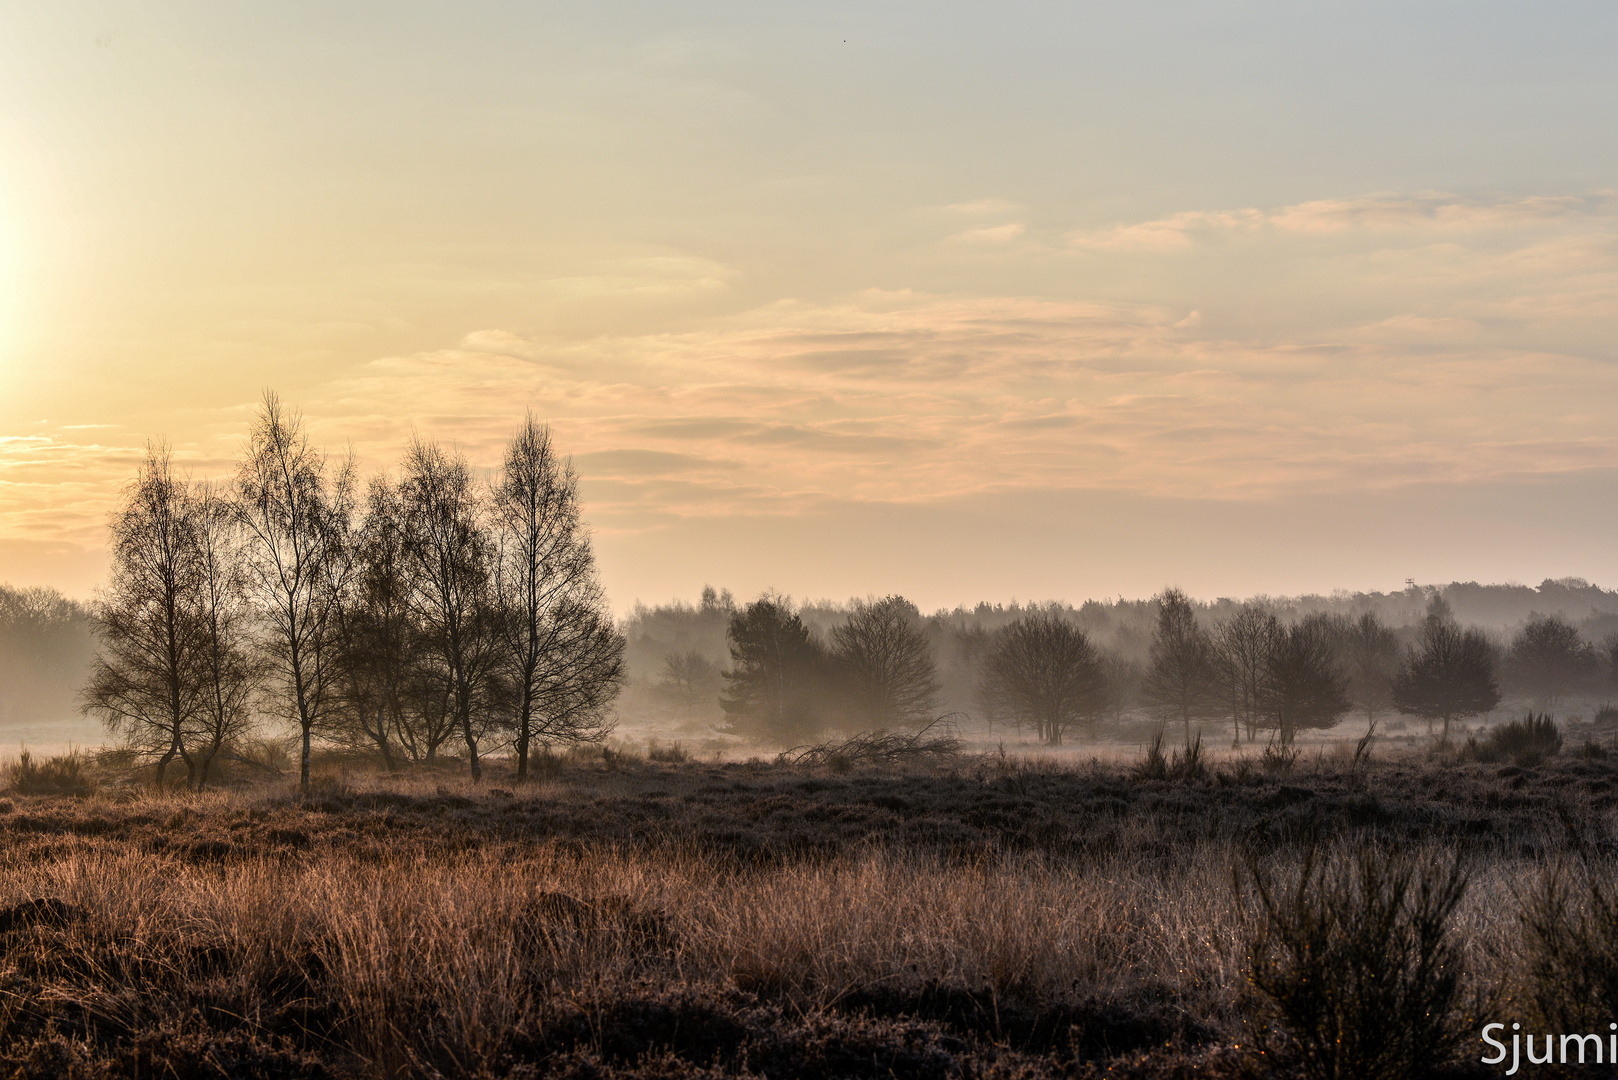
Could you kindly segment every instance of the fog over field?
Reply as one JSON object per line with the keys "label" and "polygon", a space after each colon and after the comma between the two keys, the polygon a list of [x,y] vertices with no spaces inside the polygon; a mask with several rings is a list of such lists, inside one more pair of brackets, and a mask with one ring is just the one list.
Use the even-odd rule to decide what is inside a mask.
{"label": "fog over field", "polygon": [[1618,4],[1605,0],[1365,0],[1351,5],[1272,0],[389,1],[9,0],[0,4],[0,1077],[145,1080],[1467,1080],[1618,1075]]}
{"label": "fog over field", "polygon": [[[1244,605],[1260,607],[1289,624],[1320,616],[1352,620],[1371,613],[1392,629],[1402,650],[1412,644],[1434,598],[1441,598],[1458,622],[1484,630],[1498,652],[1505,696],[1484,720],[1548,706],[1531,674],[1508,663],[1513,640],[1532,620],[1563,619],[1592,650],[1590,665],[1574,675],[1551,710],[1563,717],[1588,715],[1618,696],[1611,665],[1618,638],[1618,593],[1574,578],[1532,586],[1465,583],[1415,587],[1393,592],[1192,601],[1199,625],[1214,632]],[[1106,710],[1116,720],[1133,719],[1136,723],[1108,725],[1105,735],[1076,738],[1066,749],[1081,751],[1119,742],[1134,748],[1155,721],[1137,686],[1148,666],[1158,605],[1152,598],[1058,602],[983,602],[913,616],[936,662],[939,692],[932,709],[977,742],[1008,743],[1026,752],[1041,749],[1035,733],[1010,724],[995,725],[980,694],[983,661],[992,636],[1028,613],[1050,613],[1082,630],[1107,657],[1117,688]],[[623,622],[627,678],[615,708],[615,737],[621,741],[678,743],[706,750],[748,753],[780,747],[731,735],[720,701],[724,672],[733,665],[727,633],[730,621],[744,605],[726,590],[707,589],[700,597],[650,606],[638,603]],[[96,646],[91,604],[70,600],[49,589],[0,586],[0,740],[14,750],[24,745],[42,753],[102,745],[111,738],[103,722],[81,712],[81,693]],[[825,642],[862,602],[799,602],[794,609],[817,639]],[[267,736],[288,736],[287,725],[266,702],[255,720]],[[1364,721],[1349,713],[1328,736],[1358,739]],[[1385,727],[1399,716],[1384,703],[1375,709]],[[1199,722],[1212,733],[1230,725],[1209,716]]]}

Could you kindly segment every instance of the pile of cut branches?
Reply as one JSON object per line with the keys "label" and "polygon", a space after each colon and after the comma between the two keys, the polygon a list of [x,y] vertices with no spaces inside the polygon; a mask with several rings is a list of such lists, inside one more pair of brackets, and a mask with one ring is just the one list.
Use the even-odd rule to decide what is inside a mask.
{"label": "pile of cut branches", "polygon": [[856,734],[845,739],[795,747],[781,753],[777,760],[783,764],[818,766],[846,769],[858,765],[891,765],[924,760],[944,760],[958,756],[965,746],[952,719],[953,713],[934,720],[915,732],[881,730]]}

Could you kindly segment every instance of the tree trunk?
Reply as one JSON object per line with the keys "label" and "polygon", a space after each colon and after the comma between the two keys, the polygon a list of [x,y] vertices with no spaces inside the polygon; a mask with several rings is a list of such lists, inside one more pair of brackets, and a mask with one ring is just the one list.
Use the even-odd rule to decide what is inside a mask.
{"label": "tree trunk", "polygon": [[470,713],[471,709],[470,695],[462,691],[463,703],[459,709],[461,732],[467,749],[471,779],[475,782],[481,781],[482,774],[481,763],[478,755],[477,742],[472,730]]}
{"label": "tree trunk", "polygon": [[384,760],[386,769],[390,772],[397,772],[397,765],[392,754],[386,733],[388,708],[385,700],[378,708],[376,732],[372,735]]}

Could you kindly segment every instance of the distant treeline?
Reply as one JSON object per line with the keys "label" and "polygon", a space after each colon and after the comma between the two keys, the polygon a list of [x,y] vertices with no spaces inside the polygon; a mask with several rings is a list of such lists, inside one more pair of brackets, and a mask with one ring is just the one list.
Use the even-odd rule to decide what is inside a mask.
{"label": "distant treeline", "polygon": [[414,441],[397,475],[360,480],[351,461],[331,461],[307,444],[299,419],[268,394],[233,477],[216,484],[179,475],[166,448],[153,446],[111,524],[112,575],[89,606],[49,590],[0,587],[0,723],[21,727],[88,713],[160,772],[178,762],[197,786],[218,760],[264,761],[259,739],[297,736],[304,778],[313,746],[374,755],[388,766],[455,755],[477,770],[480,754],[510,749],[523,773],[532,750],[606,738],[620,714],[764,745],[793,745],[838,732],[917,728],[945,714],[993,730],[1006,724],[1052,743],[1093,735],[1107,722],[1152,720],[1254,740],[1332,726],[1356,710],[1367,722],[1395,710],[1443,726],[1512,701],[1544,710],[1618,693],[1618,594],[1573,578],[1526,586],[1461,583],[1393,592],[1198,602],[1171,588],[1151,599],[971,606],[924,614],[901,596],[801,604],[771,593],[745,603],[709,587],[696,602],[637,607],[621,624],[608,615],[569,464],[532,417],[518,428],[490,482],[477,481],[465,459],[431,441]]}
{"label": "distant treeline", "polygon": [[87,606],[45,587],[18,588],[0,584],[0,740],[5,740],[8,727],[50,724],[78,714],[78,690],[83,683],[94,655],[93,618]]}
{"label": "distant treeline", "polygon": [[696,604],[638,605],[624,626],[630,677],[627,699],[635,709],[685,723],[692,731],[714,727],[764,741],[796,742],[829,730],[914,725],[943,714],[1028,728],[1052,743],[1127,715],[1178,721],[1185,730],[1226,722],[1248,740],[1270,731],[1287,742],[1301,729],[1330,727],[1356,709],[1368,720],[1395,710],[1440,724],[1490,711],[1506,696],[1539,709],[1555,709],[1574,695],[1604,696],[1618,689],[1618,593],[1564,578],[1537,587],[1459,583],[1394,592],[1196,602],[1171,589],[1149,600],[962,606],[924,616],[903,598],[799,605],[770,594],[746,606],[710,586]]}

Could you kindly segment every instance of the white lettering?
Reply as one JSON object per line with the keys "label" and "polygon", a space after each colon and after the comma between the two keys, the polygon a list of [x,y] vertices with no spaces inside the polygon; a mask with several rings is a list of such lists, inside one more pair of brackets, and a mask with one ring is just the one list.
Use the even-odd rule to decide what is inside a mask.
{"label": "white lettering", "polygon": [[1569,1040],[1573,1040],[1578,1046],[1578,1064],[1585,1064],[1585,1046],[1587,1041],[1594,1041],[1594,1063],[1602,1063],[1603,1046],[1599,1034],[1581,1035],[1570,1034],[1561,1036],[1561,1064],[1568,1064],[1568,1046]]}
{"label": "white lettering", "polygon": [[1483,1057],[1479,1060],[1485,1064],[1498,1064],[1504,1062],[1507,1052],[1504,1044],[1491,1037],[1490,1032],[1494,1030],[1503,1030],[1505,1026],[1503,1023],[1493,1023],[1485,1026],[1482,1030],[1482,1041],[1497,1049],[1500,1055],[1496,1057]]}

